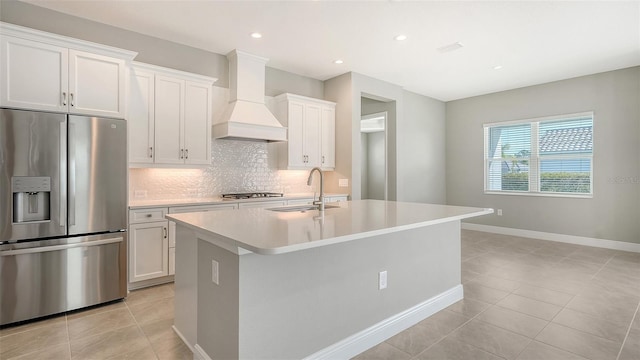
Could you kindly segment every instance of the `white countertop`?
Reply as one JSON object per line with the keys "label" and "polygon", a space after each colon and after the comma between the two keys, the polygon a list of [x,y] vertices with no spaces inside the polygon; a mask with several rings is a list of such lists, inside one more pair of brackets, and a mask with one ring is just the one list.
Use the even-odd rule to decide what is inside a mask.
{"label": "white countertop", "polygon": [[[310,199],[314,197],[314,193],[292,193],[290,194],[286,194],[282,197],[270,197],[243,199],[233,199],[223,200],[220,196],[204,198],[190,198],[168,199],[133,199],[129,201],[129,209],[156,207],[187,206],[224,204],[235,203],[251,202],[274,201],[285,200],[306,199]],[[328,193],[324,197],[348,196],[348,194]]]}
{"label": "white countertop", "polygon": [[227,246],[236,247],[260,254],[268,255],[279,254],[339,243],[394,232],[438,224],[493,213],[493,209],[373,200],[359,200],[331,204],[340,207],[326,209],[323,216],[318,210],[303,212],[277,212],[266,209],[247,209],[177,214],[166,215],[171,220],[206,235],[214,235]]}

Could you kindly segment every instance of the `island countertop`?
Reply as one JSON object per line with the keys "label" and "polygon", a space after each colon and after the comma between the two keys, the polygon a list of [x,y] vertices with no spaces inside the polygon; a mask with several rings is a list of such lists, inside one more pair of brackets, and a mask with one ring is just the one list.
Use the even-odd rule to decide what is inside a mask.
{"label": "island countertop", "polygon": [[166,215],[168,219],[202,234],[211,235],[228,247],[238,247],[241,253],[251,252],[266,255],[273,255],[302,250],[411,229],[493,213],[493,209],[377,200],[357,200],[345,202],[335,203],[337,207],[325,209],[324,214],[317,210],[302,212],[279,212],[266,209],[246,209],[223,211],[176,214]]}

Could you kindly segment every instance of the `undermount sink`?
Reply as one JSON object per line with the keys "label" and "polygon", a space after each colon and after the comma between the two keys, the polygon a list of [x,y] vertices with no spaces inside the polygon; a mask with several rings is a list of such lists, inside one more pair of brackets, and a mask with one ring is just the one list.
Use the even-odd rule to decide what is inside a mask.
{"label": "undermount sink", "polygon": [[[271,208],[267,209],[267,210],[279,212],[304,212],[312,210],[318,210],[320,206],[314,205],[302,205],[300,206],[285,207]],[[325,205],[325,209],[337,208],[340,206],[332,205]]]}

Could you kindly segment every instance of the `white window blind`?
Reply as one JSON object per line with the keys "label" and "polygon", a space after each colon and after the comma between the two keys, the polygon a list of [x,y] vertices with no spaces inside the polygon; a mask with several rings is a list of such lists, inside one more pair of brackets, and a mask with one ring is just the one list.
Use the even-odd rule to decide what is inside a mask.
{"label": "white window blind", "polygon": [[578,196],[592,195],[593,173],[593,113],[582,113],[544,118],[484,125],[485,151],[485,193],[501,193],[543,195]]}

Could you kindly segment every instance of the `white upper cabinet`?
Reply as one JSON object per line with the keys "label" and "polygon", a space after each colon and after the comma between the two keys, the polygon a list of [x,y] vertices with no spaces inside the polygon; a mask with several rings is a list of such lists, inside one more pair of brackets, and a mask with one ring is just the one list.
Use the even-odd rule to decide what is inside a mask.
{"label": "white upper cabinet", "polygon": [[132,163],[145,164],[153,164],[154,130],[155,117],[154,106],[155,76],[153,72],[146,71],[142,69],[133,68],[131,71],[130,88],[128,96],[128,115],[129,153],[129,160]]}
{"label": "white upper cabinet", "polygon": [[67,111],[68,81],[68,49],[23,39],[4,36],[1,38],[2,54],[2,61],[1,76],[2,92],[0,101],[2,106],[59,112]]}
{"label": "white upper cabinet", "polygon": [[309,169],[315,167],[320,167],[324,170],[334,170],[335,166],[335,103],[286,93],[276,97],[276,116],[282,124],[288,128],[288,142],[278,144],[280,168],[287,169]]}
{"label": "white upper cabinet", "polygon": [[73,113],[123,118],[125,113],[125,60],[74,50],[69,50],[69,112]]}
{"label": "white upper cabinet", "polygon": [[134,57],[136,53],[60,36],[4,23],[0,23],[0,44],[2,51],[0,71],[0,105],[8,107],[120,118],[125,118],[125,64]]}
{"label": "white upper cabinet", "polygon": [[212,83],[202,83],[191,81],[185,81],[185,88],[184,113],[184,135],[183,146],[185,149],[185,164],[203,165],[210,164],[211,160],[211,134],[212,100]]}
{"label": "white upper cabinet", "polygon": [[335,169],[335,106],[327,106],[322,108],[321,121],[321,157],[320,161],[322,169]]}
{"label": "white upper cabinet", "polygon": [[184,80],[160,75],[157,74],[155,84],[155,162],[165,164],[184,164],[184,149],[182,145],[182,140],[184,136]]}
{"label": "white upper cabinet", "polygon": [[166,68],[134,62],[132,66],[129,94],[129,113],[127,117],[130,123],[129,142],[130,165],[139,167],[160,165],[177,166],[210,164],[211,154],[212,86],[216,79]]}

